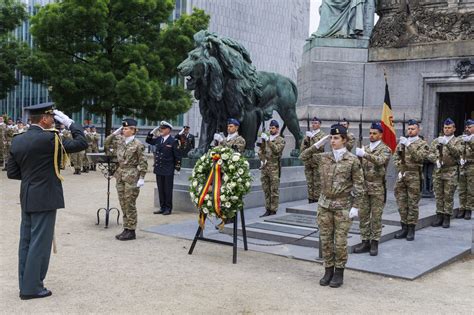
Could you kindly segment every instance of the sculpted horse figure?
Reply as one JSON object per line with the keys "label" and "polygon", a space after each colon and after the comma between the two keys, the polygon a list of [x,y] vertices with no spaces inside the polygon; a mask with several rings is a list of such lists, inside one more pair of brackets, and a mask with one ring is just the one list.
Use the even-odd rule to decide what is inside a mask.
{"label": "sculpted horse figure", "polygon": [[213,140],[213,133],[226,131],[227,118],[237,118],[241,123],[239,131],[246,141],[246,149],[244,155],[248,157],[254,157],[254,150],[259,127],[264,121],[271,119],[274,110],[278,113],[289,130],[295,138],[295,148],[292,152],[291,156],[298,156],[302,137],[296,113],[297,89],[295,83],[287,77],[274,73],[257,71],[253,65],[249,53],[241,44],[230,38],[221,36],[207,31],[200,31],[193,36],[197,47],[189,52],[187,58],[178,67],[179,73],[187,78],[187,90],[194,90],[194,96],[199,102],[199,107],[203,120],[201,127],[201,135],[198,148],[190,152],[189,157],[199,157],[208,150]]}

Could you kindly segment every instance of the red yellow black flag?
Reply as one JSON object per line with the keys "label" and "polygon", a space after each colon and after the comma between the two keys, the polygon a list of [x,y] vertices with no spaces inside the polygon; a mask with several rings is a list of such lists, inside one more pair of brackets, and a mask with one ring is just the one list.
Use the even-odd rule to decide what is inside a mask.
{"label": "red yellow black flag", "polygon": [[388,84],[389,83],[385,82],[385,95],[382,113],[381,121],[384,131],[382,140],[394,153],[396,148],[397,143],[396,142],[396,135],[393,120],[393,114],[390,99]]}

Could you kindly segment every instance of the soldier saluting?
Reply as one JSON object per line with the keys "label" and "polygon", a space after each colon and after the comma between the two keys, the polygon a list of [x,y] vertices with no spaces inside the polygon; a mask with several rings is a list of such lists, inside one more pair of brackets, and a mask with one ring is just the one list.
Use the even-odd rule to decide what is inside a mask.
{"label": "soldier saluting", "polygon": [[[52,103],[46,103],[24,108],[29,112],[32,124],[28,131],[14,137],[11,144],[10,155],[7,165],[7,178],[21,180],[20,196],[21,206],[21,221],[19,251],[19,276],[20,296],[22,300],[46,297],[52,295],[51,291],[46,289],[43,284],[48,268],[54,231],[57,208],[64,208],[64,201],[60,170],[64,152],[69,153],[82,151],[88,146],[81,126],[59,111],[53,109]],[[63,124],[71,131],[73,139],[61,139],[54,128],[55,120]]]}
{"label": "soldier saluting", "polygon": [[242,154],[245,150],[246,142],[243,137],[239,135],[238,131],[240,126],[240,122],[237,119],[231,118],[227,122],[227,137],[223,137],[221,134],[217,133],[214,134],[214,140],[218,142],[218,144],[227,147],[232,148],[233,150]]}
{"label": "soldier saluting", "polygon": [[124,230],[120,234],[116,235],[116,239],[123,241],[132,240],[136,238],[137,215],[136,200],[139,194],[140,188],[144,186],[144,178],[146,174],[148,165],[144,152],[145,148],[144,144],[135,138],[137,131],[137,121],[133,119],[127,118],[122,121],[122,126],[104,140],[108,145],[113,142],[117,143],[116,154],[118,167],[114,175],[116,179],[116,186],[120,204],[123,214],[123,226]]}
{"label": "soldier saluting", "polygon": [[320,162],[319,154],[324,153],[324,146],[316,149],[313,145],[327,135],[320,129],[321,124],[321,120],[315,116],[311,122],[311,131],[306,131],[306,136],[301,146],[301,153],[300,157],[304,164],[305,175],[308,186],[308,202],[313,203],[317,202],[319,198],[321,188],[320,183],[320,177],[319,166]]}
{"label": "soldier saluting", "polygon": [[466,220],[471,220],[472,210],[474,210],[474,190],[473,186],[474,178],[474,119],[468,119],[465,123],[465,133],[460,137],[462,141],[462,153],[460,161],[459,192],[460,206],[460,210],[456,218],[463,218]]}
{"label": "soldier saluting", "polygon": [[435,166],[433,177],[433,185],[436,202],[436,219],[431,226],[437,227],[442,226],[444,228],[450,228],[450,219],[453,213],[454,194],[457,186],[458,174],[458,164],[460,159],[462,148],[461,143],[461,139],[455,137],[454,134],[456,128],[453,120],[449,118],[444,121],[443,128],[443,135],[433,140],[430,147],[430,152],[429,159]]}
{"label": "soldier saluting", "polygon": [[424,160],[428,157],[429,151],[429,147],[427,143],[419,137],[420,126],[418,121],[412,119],[408,121],[408,129],[407,127],[408,138],[401,136],[394,157],[394,163],[398,172],[398,176],[396,182],[394,191],[399,211],[402,230],[394,236],[398,239],[406,238],[409,241],[413,241],[415,237],[415,227],[418,221],[419,212],[419,208],[418,204],[420,200],[421,194],[422,169]]}
{"label": "soldier saluting", "polygon": [[317,217],[325,269],[325,273],[319,284],[323,286],[340,287],[343,283],[343,274],[348,257],[347,248],[347,241],[348,233],[352,223],[351,219],[357,215],[364,192],[362,171],[358,158],[346,149],[348,139],[347,130],[344,126],[338,124],[331,126],[330,135],[323,138],[313,146],[320,147],[330,140],[332,152],[321,153],[320,179],[321,183],[321,194],[318,203]]}
{"label": "soldier saluting", "polygon": [[361,160],[364,178],[365,190],[363,201],[359,213],[360,224],[359,224],[362,243],[354,249],[354,253],[362,253],[370,251],[370,255],[374,256],[378,255],[378,244],[381,236],[382,228],[382,215],[386,200],[386,187],[385,182],[386,170],[392,154],[390,148],[382,142],[383,128],[381,122],[372,122],[369,133],[370,144],[360,148],[356,148],[356,154]]}

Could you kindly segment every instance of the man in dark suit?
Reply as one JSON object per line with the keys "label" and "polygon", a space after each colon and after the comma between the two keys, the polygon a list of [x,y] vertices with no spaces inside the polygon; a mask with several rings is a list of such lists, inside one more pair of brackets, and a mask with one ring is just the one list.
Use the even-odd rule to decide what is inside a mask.
{"label": "man in dark suit", "polygon": [[[46,103],[25,108],[30,114],[32,124],[28,131],[14,137],[11,146],[7,169],[7,178],[21,180],[20,200],[21,204],[21,219],[19,253],[19,276],[20,298],[24,300],[51,296],[51,291],[46,289],[43,284],[48,268],[54,232],[56,213],[57,209],[64,208],[64,201],[60,171],[64,153],[78,152],[87,148],[87,143],[81,126],[74,123],[68,116],[57,110],[53,110],[52,103]],[[58,133],[54,128],[55,120],[64,125],[71,131],[73,139],[63,139],[62,144]]]}
{"label": "man in dark suit", "polygon": [[174,137],[178,140],[178,148],[182,157],[187,157],[188,152],[193,149],[195,148],[195,137],[194,135],[190,133],[190,127],[186,125],[182,127],[184,128]]}
{"label": "man in dark suit", "polygon": [[[181,156],[178,147],[178,141],[170,135],[172,125],[165,121],[161,121],[160,126],[151,131],[146,138],[146,142],[151,145],[155,145],[155,151],[154,172],[156,175],[156,179],[158,188],[160,204],[160,210],[152,212],[156,214],[170,215],[172,211],[172,198],[173,190],[174,172],[175,170],[179,171],[181,166]],[[154,134],[159,127],[160,132],[160,136],[155,138]]]}

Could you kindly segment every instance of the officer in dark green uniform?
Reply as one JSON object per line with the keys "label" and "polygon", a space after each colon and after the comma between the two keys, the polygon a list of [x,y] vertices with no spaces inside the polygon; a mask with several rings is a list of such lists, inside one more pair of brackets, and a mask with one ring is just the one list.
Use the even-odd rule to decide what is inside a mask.
{"label": "officer in dark green uniform", "polygon": [[[21,206],[21,219],[19,253],[19,278],[20,298],[24,300],[50,296],[52,292],[44,287],[43,281],[47,273],[52,243],[57,209],[64,208],[64,201],[60,171],[63,153],[78,152],[83,150],[88,146],[81,126],[74,123],[68,116],[57,110],[53,110],[53,103],[44,103],[24,109],[29,112],[32,124],[28,131],[14,137],[11,146],[7,169],[7,178],[21,180],[20,196]],[[65,139],[61,142],[58,132],[54,129],[55,120],[64,125],[71,131],[73,139]]]}

